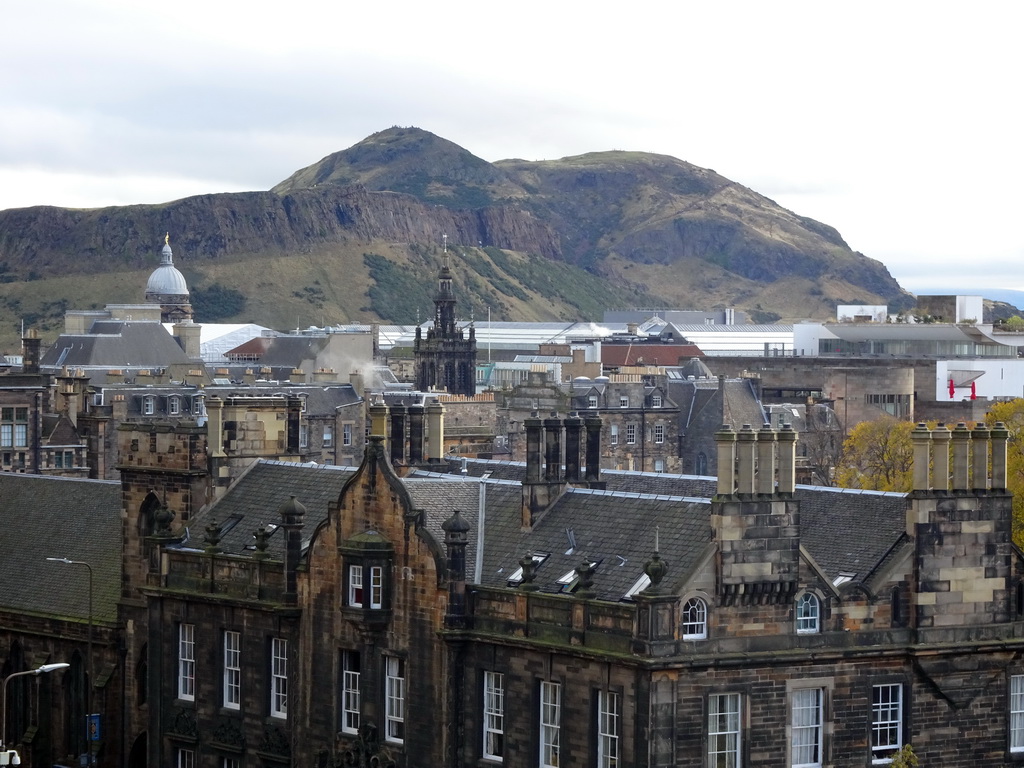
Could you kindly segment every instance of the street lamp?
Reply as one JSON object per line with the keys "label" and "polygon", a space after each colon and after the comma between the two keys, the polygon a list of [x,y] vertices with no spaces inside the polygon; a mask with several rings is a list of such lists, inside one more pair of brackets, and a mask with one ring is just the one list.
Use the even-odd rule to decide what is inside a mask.
{"label": "street lamp", "polygon": [[83,724],[84,742],[83,756],[88,755],[88,765],[93,764],[90,752],[88,720],[92,710],[92,688],[94,684],[93,669],[93,568],[88,562],[74,560],[64,557],[47,557],[46,561],[85,566],[88,570],[88,626],[87,649],[87,678],[85,694],[85,717],[87,722]]}
{"label": "street lamp", "polygon": [[6,698],[7,686],[10,680],[16,677],[31,675],[36,676],[62,669],[68,668],[70,664],[61,662],[42,665],[35,669],[11,674],[4,679],[0,692],[0,765],[20,765],[21,761],[16,750],[7,750],[5,746],[6,712]]}

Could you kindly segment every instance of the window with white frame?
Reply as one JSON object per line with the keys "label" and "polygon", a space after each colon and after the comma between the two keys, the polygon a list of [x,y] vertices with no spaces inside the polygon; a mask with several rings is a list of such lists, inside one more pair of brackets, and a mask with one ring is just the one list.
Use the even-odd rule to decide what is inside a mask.
{"label": "window with white frame", "polygon": [[288,685],[287,670],[287,640],[280,638],[272,638],[271,645],[271,678],[270,701],[270,714],[275,717],[286,718],[288,709],[287,690]]}
{"label": "window with white frame", "polygon": [[686,602],[683,609],[682,618],[683,640],[690,640],[705,639],[707,635],[707,605],[702,599],[694,597]]}
{"label": "window with white frame", "polygon": [[654,393],[651,397],[651,404],[652,408],[661,408],[663,404],[662,396],[658,393]]}
{"label": "window with white frame", "polygon": [[654,471],[658,473],[665,473],[665,461],[662,459],[656,459],[654,462]]}
{"label": "window with white frame", "polygon": [[560,760],[560,683],[543,681],[540,684],[540,751],[539,762],[540,768],[557,768],[561,765]]}
{"label": "window with white frame", "polygon": [[362,564],[350,564],[349,569],[348,600],[348,605],[352,607],[363,607],[363,568]]}
{"label": "window with white frame", "polygon": [[332,446],[333,442],[333,429],[331,425],[325,425],[323,429],[323,435],[322,444],[324,447],[328,447]]}
{"label": "window with white frame", "polygon": [[223,638],[223,707],[230,709],[240,709],[240,702],[241,669],[240,662],[241,646],[240,633],[236,631],[225,631]]}
{"label": "window with white frame", "polygon": [[342,425],[342,445],[348,447],[353,445],[353,424],[347,423]]}
{"label": "window with white frame", "polygon": [[361,673],[360,660],[360,654],[355,651],[343,651],[342,656],[342,716],[341,731],[348,733],[358,733],[360,721],[360,677]]}
{"label": "window with white frame", "polygon": [[504,754],[504,679],[500,672],[484,671],[483,698],[483,757],[489,760],[502,761]]}
{"label": "window with white frame", "polygon": [[628,396],[619,396],[619,403],[620,407],[625,408],[629,408],[629,400]]}
{"label": "window with white frame", "polygon": [[890,764],[892,754],[902,748],[902,685],[898,683],[872,686],[872,697],[871,755],[873,764]]}
{"label": "window with white frame", "polygon": [[387,741],[400,742],[404,741],[404,715],[406,674],[405,665],[405,660],[397,657],[386,657],[386,737]]}
{"label": "window with white frame", "polygon": [[820,603],[816,595],[812,593],[805,593],[797,600],[796,609],[796,624],[797,632],[801,634],[808,634],[820,632]]}
{"label": "window with white frame", "polygon": [[155,396],[145,396],[143,399],[143,415],[153,415],[155,412]]}
{"label": "window with white frame", "polygon": [[193,415],[199,416],[203,415],[204,411],[204,401],[203,397],[195,397],[192,402]]}
{"label": "window with white frame", "polygon": [[179,415],[181,411],[181,402],[179,398],[175,396],[173,396],[168,399],[168,411],[170,415]]}
{"label": "window with white frame", "polygon": [[1010,680],[1010,719],[1009,724],[1010,748],[1011,752],[1024,752],[1024,675],[1011,675]]}
{"label": "window with white frame", "polygon": [[195,768],[195,754],[194,750],[185,748],[178,748],[176,751],[176,768]]}
{"label": "window with white frame", "polygon": [[824,688],[807,688],[794,690],[791,696],[791,763],[794,768],[816,768],[822,766],[823,740],[823,716]]}
{"label": "window with white frame", "polygon": [[636,443],[636,438],[637,428],[636,424],[631,423],[626,425],[626,444],[632,445]]}
{"label": "window with white frame", "polygon": [[654,441],[656,444],[660,444],[664,443],[665,439],[665,424],[654,424]]}
{"label": "window with white frame", "polygon": [[178,699],[193,701],[195,697],[195,658],[194,625],[182,623],[179,627],[178,666]]}
{"label": "window with white frame", "polygon": [[598,397],[595,395],[589,395],[588,398],[588,408],[598,408]]}
{"label": "window with white frame", "polygon": [[308,447],[308,424],[302,422],[299,427],[299,447],[304,448]]}
{"label": "window with white frame", "polygon": [[381,609],[383,605],[383,566],[371,566],[370,571],[370,609]]}
{"label": "window with white frame", "polygon": [[741,764],[741,695],[737,693],[713,694],[708,697],[708,732],[707,736],[708,752],[708,764],[717,768],[738,768]]}
{"label": "window with white frame", "polygon": [[610,425],[610,445],[617,445],[619,432],[617,423]]}
{"label": "window with white frame", "polygon": [[620,762],[621,704],[621,699],[618,693],[606,691],[598,691],[597,730],[598,741],[597,764],[598,768],[619,768]]}

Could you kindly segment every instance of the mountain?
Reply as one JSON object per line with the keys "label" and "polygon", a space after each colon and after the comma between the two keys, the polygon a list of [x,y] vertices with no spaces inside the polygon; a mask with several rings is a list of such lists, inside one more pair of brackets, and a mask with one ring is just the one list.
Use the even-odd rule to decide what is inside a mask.
{"label": "mountain", "polygon": [[157,262],[165,231],[170,233],[176,264],[185,274],[201,307],[197,319],[254,320],[281,327],[353,320],[413,321],[432,315],[433,281],[445,235],[454,259],[461,312],[481,318],[489,309],[494,319],[596,319],[603,309],[636,306],[693,307],[736,306],[763,320],[832,316],[835,303],[885,303],[900,309],[912,301],[880,263],[850,249],[835,229],[780,207],[770,199],[708,170],[668,156],[631,152],[601,152],[549,161],[506,160],[490,163],[451,142],[420,129],[392,127],[298,171],[268,191],[197,196],[162,204],[84,210],[41,207],[0,211],[0,281],[7,283],[0,299],[1,342],[8,339],[22,317],[52,335],[65,308],[140,301],[147,275]]}

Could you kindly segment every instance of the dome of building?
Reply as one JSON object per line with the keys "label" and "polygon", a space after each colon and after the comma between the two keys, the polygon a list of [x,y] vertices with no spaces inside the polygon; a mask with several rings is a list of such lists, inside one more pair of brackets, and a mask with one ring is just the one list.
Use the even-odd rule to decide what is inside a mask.
{"label": "dome of building", "polygon": [[161,264],[153,271],[148,280],[146,288],[146,296],[187,296],[189,292],[185,278],[173,265],[172,251],[168,241],[166,241],[161,253]]}

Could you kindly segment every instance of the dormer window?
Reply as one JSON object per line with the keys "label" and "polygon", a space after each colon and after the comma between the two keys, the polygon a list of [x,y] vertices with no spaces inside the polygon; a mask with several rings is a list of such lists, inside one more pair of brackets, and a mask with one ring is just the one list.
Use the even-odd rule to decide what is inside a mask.
{"label": "dormer window", "polygon": [[145,396],[143,399],[143,415],[153,415],[155,412],[155,396]]}
{"label": "dormer window", "polygon": [[796,611],[796,626],[798,634],[812,634],[820,631],[820,603],[817,597],[811,593],[805,593],[797,600]]}
{"label": "dormer window", "polygon": [[662,396],[658,393],[654,393],[651,397],[651,408],[661,408],[663,403]]}
{"label": "dormer window", "polygon": [[[368,607],[372,609],[381,609],[383,604],[383,594],[384,582],[383,567],[374,564],[367,569],[361,564],[352,564],[349,568],[348,606],[358,608]],[[364,588],[368,577],[369,589]],[[369,605],[364,604],[368,597]]]}
{"label": "dormer window", "polygon": [[707,605],[702,599],[694,597],[688,600],[684,606],[682,616],[683,640],[699,640],[707,638]]}
{"label": "dormer window", "polygon": [[179,415],[181,411],[181,400],[177,396],[173,396],[168,399],[168,413],[171,415]]}
{"label": "dormer window", "polygon": [[621,408],[629,408],[629,400],[628,396],[620,396],[619,400],[619,404]]}
{"label": "dormer window", "polygon": [[392,571],[393,548],[390,542],[375,531],[367,531],[351,538],[342,545],[341,552],[346,564],[343,573],[342,596],[342,608],[354,618],[361,615],[363,620],[386,622],[391,590],[389,582]]}
{"label": "dormer window", "polygon": [[595,395],[589,395],[588,398],[588,408],[598,408],[598,397]]}

